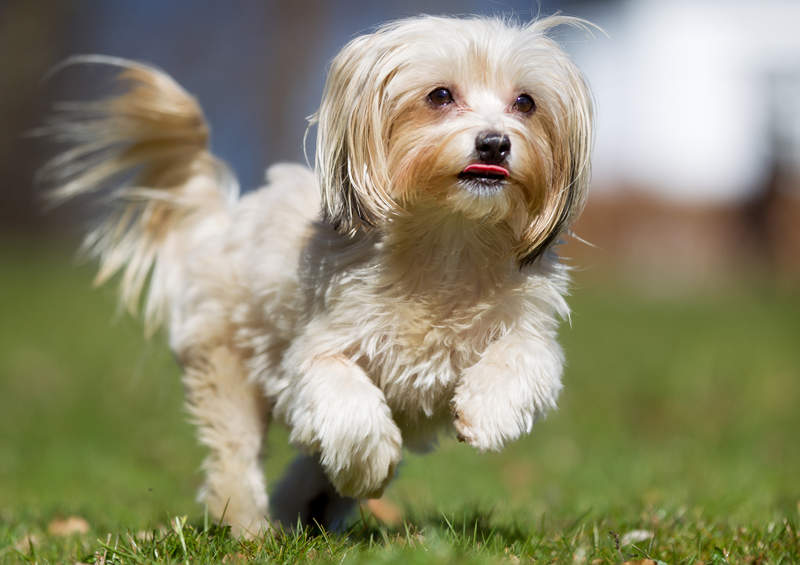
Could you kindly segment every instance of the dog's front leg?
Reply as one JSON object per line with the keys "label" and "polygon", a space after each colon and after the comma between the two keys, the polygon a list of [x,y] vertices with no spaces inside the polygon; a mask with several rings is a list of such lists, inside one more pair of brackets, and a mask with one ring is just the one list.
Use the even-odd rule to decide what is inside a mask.
{"label": "dog's front leg", "polygon": [[343,355],[320,355],[299,364],[301,372],[281,395],[276,408],[283,416],[291,430],[289,441],[311,453],[318,453],[320,463],[337,491],[344,496],[358,498],[379,496],[392,477],[402,454],[402,438],[381,390],[372,382],[361,368]]}
{"label": "dog's front leg", "polygon": [[531,333],[518,331],[510,333],[490,345],[476,364],[466,370],[456,388],[453,400],[455,419],[454,423],[459,439],[480,450],[499,450],[507,443],[530,431],[535,421],[548,410],[554,407],[561,387],[563,356],[560,346],[550,337],[544,337]]}

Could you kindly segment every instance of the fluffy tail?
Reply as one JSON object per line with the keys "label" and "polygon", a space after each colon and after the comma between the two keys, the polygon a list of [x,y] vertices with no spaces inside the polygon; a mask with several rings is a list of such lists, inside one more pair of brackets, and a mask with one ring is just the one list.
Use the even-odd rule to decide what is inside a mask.
{"label": "fluffy tail", "polygon": [[171,265],[165,255],[169,236],[190,228],[199,214],[226,207],[238,197],[238,184],[227,166],[208,151],[209,130],[199,104],[169,76],[155,68],[132,61],[102,56],[83,56],[70,59],[66,63],[100,63],[120,68],[116,79],[127,87],[121,95],[97,101],[61,104],[41,132],[68,146],[63,152],[49,161],[40,171],[40,180],[56,188],[50,193],[52,201],[59,203],[85,193],[110,190],[109,211],[103,222],[86,236],[84,247],[100,264],[95,283],[99,285],[121,271],[120,290],[121,301],[132,314],[136,312],[149,274],[151,278],[145,306],[145,327],[150,333],[162,323],[166,299],[165,270]]}

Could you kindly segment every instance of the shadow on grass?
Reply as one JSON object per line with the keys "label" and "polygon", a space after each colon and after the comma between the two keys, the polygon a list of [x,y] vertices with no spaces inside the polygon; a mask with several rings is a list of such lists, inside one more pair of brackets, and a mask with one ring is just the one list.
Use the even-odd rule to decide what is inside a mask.
{"label": "shadow on grass", "polygon": [[[495,519],[493,511],[470,508],[455,515],[443,513],[408,514],[401,524],[394,526],[381,525],[372,515],[362,513],[358,521],[343,534],[354,543],[370,547],[399,545],[415,547],[438,540],[461,553],[473,552],[499,555],[510,554],[537,555],[544,546],[563,555],[573,555],[575,533],[585,526],[590,510],[566,523],[550,524],[543,515],[538,524],[520,519]],[[558,532],[554,539],[553,532]]]}

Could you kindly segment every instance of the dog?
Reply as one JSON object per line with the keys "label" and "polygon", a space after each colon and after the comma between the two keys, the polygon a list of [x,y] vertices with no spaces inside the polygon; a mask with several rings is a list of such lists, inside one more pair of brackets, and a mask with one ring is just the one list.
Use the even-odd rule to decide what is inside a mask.
{"label": "dog", "polygon": [[[556,25],[587,26],[584,21],[557,15],[522,24],[499,18],[459,18],[420,16],[389,23],[348,43],[332,61],[319,111],[309,119],[317,128],[315,171],[294,163],[269,167],[265,187],[240,196],[235,174],[208,150],[208,129],[198,102],[164,72],[138,62],[99,56],[78,57],[77,61],[117,66],[124,91],[107,99],[68,105],[52,115],[44,130],[69,146],[41,169],[57,203],[89,192],[110,191],[107,215],[86,237],[85,248],[99,259],[98,284],[119,275],[121,301],[134,313],[141,305],[147,333],[165,324],[171,348],[182,367],[188,409],[208,454],[200,500],[237,535],[256,536],[276,523],[342,526],[357,499],[379,497],[394,475],[404,449],[423,451],[433,448],[442,429],[480,451],[493,451],[531,431],[533,424],[557,404],[564,360],[557,338],[558,323],[567,316],[568,269],[554,251],[584,205],[590,174],[593,118],[591,92],[577,67],[548,34]],[[301,450],[269,500],[261,463],[266,426],[273,417],[287,425],[291,442]]]}

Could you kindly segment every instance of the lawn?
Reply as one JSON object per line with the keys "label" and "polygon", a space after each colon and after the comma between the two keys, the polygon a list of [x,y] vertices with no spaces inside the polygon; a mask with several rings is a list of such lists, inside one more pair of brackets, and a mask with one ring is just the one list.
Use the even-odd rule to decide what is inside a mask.
{"label": "lawn", "polygon": [[[113,289],[90,290],[91,265],[76,266],[71,254],[29,243],[0,243],[0,562],[178,562],[299,561],[385,563],[587,562],[616,563],[649,559],[670,563],[792,563],[800,561],[800,345],[800,293],[779,290],[766,282],[730,284],[715,293],[647,295],[630,286],[579,276],[571,301],[575,315],[562,332],[568,363],[560,409],[535,427],[534,434],[497,454],[479,454],[447,437],[433,455],[407,457],[385,499],[403,512],[400,524],[383,524],[365,508],[346,534],[307,532],[271,535],[248,543],[235,540],[209,520],[194,499],[202,456],[182,408],[179,372],[161,339],[143,340],[138,322],[115,310]],[[285,430],[274,428],[265,472],[274,479],[291,457]],[[59,535],[59,520],[74,516],[84,520],[78,534]]]}

